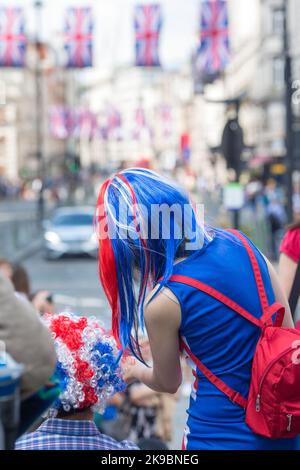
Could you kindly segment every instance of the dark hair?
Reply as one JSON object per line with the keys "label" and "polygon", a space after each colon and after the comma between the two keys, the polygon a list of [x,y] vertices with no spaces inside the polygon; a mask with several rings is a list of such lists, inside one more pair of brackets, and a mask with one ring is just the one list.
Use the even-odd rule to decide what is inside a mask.
{"label": "dark hair", "polygon": [[300,229],[300,220],[298,220],[298,221],[291,224],[287,227],[289,231],[290,230]]}
{"label": "dark hair", "polygon": [[68,411],[65,411],[63,407],[61,407],[58,409],[57,418],[66,418],[75,414],[85,413],[89,411],[90,411],[90,407],[79,409],[72,408]]}
{"label": "dark hair", "polygon": [[13,268],[12,282],[14,286],[16,291],[24,294],[28,297],[30,297],[31,290],[29,277],[27,272],[25,268],[23,266],[19,265],[14,265]]}

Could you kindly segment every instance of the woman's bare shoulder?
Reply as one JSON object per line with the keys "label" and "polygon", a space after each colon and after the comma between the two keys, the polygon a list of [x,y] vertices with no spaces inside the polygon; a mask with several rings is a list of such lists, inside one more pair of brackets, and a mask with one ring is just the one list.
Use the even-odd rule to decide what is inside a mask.
{"label": "woman's bare shoulder", "polygon": [[147,297],[145,304],[145,319],[155,320],[156,317],[158,321],[164,322],[162,321],[172,318],[179,327],[181,320],[181,313],[180,304],[177,298],[170,289],[164,287],[157,295],[155,295],[160,286],[156,286],[150,293]]}

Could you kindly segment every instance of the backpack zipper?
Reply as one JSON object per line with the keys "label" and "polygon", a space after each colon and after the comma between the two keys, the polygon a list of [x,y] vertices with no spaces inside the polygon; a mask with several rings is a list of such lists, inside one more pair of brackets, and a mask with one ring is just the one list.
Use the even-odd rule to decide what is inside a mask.
{"label": "backpack zipper", "polygon": [[288,353],[288,352],[293,350],[294,349],[290,347],[282,353],[271,361],[271,362],[265,371],[262,377],[259,385],[258,392],[256,399],[256,412],[260,412],[261,406],[261,392],[262,386],[266,376],[275,363],[282,357]]}
{"label": "backpack zipper", "polygon": [[292,423],[293,415],[291,414],[287,414],[288,422],[287,431],[290,432],[291,432]]}

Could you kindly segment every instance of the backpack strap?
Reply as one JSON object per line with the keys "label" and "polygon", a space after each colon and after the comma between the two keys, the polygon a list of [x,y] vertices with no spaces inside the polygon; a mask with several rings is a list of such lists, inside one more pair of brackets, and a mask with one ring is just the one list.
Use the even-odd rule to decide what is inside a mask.
{"label": "backpack strap", "polygon": [[285,314],[285,308],[279,303],[276,302],[270,306],[263,315],[260,320],[265,325],[272,324],[272,318],[275,313],[277,313],[276,318],[274,324],[275,327],[281,327],[282,325]]}
{"label": "backpack strap", "polygon": [[247,400],[239,393],[232,389],[228,386],[220,379],[211,372],[192,352],[185,342],[181,339],[181,345],[191,359],[197,367],[210,382],[214,385],[222,392],[235,404],[240,406],[246,410],[247,404]]}
{"label": "backpack strap", "polygon": [[[265,325],[272,324],[272,318],[275,313],[277,314],[274,326],[281,326],[284,318],[285,310],[283,306],[276,302],[269,306],[259,266],[255,255],[247,239],[241,234],[234,230],[229,230],[241,240],[248,253],[251,263],[258,291],[263,314],[259,320],[245,309],[231,299],[205,283],[189,277],[180,275],[172,275],[168,281],[178,282],[195,288],[209,295],[222,303],[261,329],[265,328]],[[234,403],[246,409],[247,405],[247,400],[239,393],[229,387],[219,378],[210,371],[192,352],[185,342],[181,339],[181,345],[193,362],[206,378],[222,392]]]}
{"label": "backpack strap", "polygon": [[251,246],[247,238],[243,234],[238,231],[234,229],[227,229],[228,232],[230,232],[240,239],[244,246],[249,256],[250,260],[252,266],[255,279],[260,300],[261,307],[263,313],[260,319],[263,325],[273,324],[272,318],[275,313],[277,313],[275,321],[274,326],[281,328],[285,314],[285,308],[280,304],[276,302],[270,306],[269,305],[259,265],[255,255]]}
{"label": "backpack strap", "polygon": [[204,283],[193,278],[181,275],[172,275],[169,279],[169,281],[178,282],[195,288],[209,295],[224,304],[237,313],[258,327],[262,329],[264,325],[260,319],[258,319],[246,310],[231,299],[210,286]]}
{"label": "backpack strap", "polygon": [[227,229],[227,231],[233,234],[240,239],[244,246],[248,254],[252,266],[255,279],[257,287],[263,314],[268,310],[269,304],[266,294],[258,262],[251,246],[248,240],[238,231],[234,229]]}

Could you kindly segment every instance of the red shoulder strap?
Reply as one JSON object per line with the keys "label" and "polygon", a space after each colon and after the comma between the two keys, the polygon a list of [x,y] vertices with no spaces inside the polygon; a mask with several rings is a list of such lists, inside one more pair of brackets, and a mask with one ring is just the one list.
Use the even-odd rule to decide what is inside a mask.
{"label": "red shoulder strap", "polygon": [[267,323],[272,323],[272,318],[276,312],[276,318],[274,324],[275,327],[281,327],[282,325],[285,314],[285,308],[280,304],[275,302],[275,303],[268,307],[268,308],[261,318],[261,322],[265,325],[269,324]]}
{"label": "red shoulder strap", "polygon": [[279,327],[282,326],[283,321],[285,313],[285,308],[280,304],[276,302],[270,306],[269,305],[262,278],[260,269],[256,257],[250,244],[246,237],[238,231],[234,229],[227,229],[227,231],[232,233],[240,239],[244,246],[249,256],[253,271],[257,287],[261,305],[262,309],[261,323],[264,325],[270,323],[268,324],[272,324],[272,316],[277,313],[274,325]]}
{"label": "red shoulder strap", "polygon": [[257,287],[263,314],[265,313],[269,306],[262,278],[261,273],[256,257],[250,244],[246,238],[241,233],[236,230],[232,229],[227,229],[227,231],[232,233],[241,240],[248,254],[252,266],[255,279]]}
{"label": "red shoulder strap", "polygon": [[210,382],[214,385],[230,399],[234,403],[240,406],[246,410],[247,404],[247,400],[240,394],[232,389],[228,386],[220,379],[211,372],[192,352],[183,340],[181,340],[182,347],[197,367]]}
{"label": "red shoulder strap", "polygon": [[[172,275],[169,279],[170,281],[177,282],[191,286],[213,297],[246,319],[260,328],[271,322],[274,314],[277,313],[275,326],[281,326],[284,316],[285,310],[282,305],[275,303],[269,306],[259,266],[255,255],[247,239],[241,234],[235,230],[228,230],[237,236],[242,242],[248,253],[251,263],[258,291],[263,313],[261,319],[258,319],[238,304],[231,299],[210,286],[202,282],[186,276],[178,275]],[[247,400],[240,394],[232,389],[210,371],[191,351],[184,341],[181,342],[183,348],[205,377],[221,391],[234,403],[244,408],[247,406]]]}
{"label": "red shoulder strap", "polygon": [[172,275],[169,279],[169,281],[177,282],[188,285],[197,289],[209,295],[227,306],[258,327],[261,328],[264,326],[262,322],[246,310],[231,299],[226,296],[210,286],[202,282],[186,276],[180,275]]}

